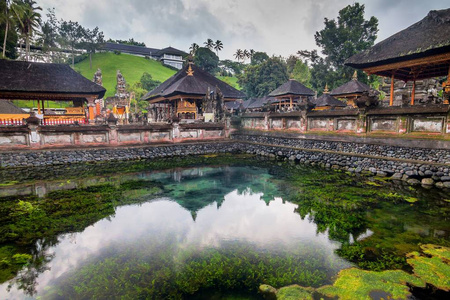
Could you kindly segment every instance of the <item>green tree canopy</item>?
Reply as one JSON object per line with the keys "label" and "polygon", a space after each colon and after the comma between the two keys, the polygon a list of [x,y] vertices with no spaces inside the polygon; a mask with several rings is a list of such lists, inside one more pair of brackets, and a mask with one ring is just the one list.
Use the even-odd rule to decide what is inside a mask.
{"label": "green tree canopy", "polygon": [[246,68],[244,73],[238,76],[238,83],[243,88],[243,92],[249,97],[260,97],[267,96],[272,91],[289,79],[286,64],[280,57],[271,57],[262,63],[257,65],[250,65]]}
{"label": "green tree canopy", "polygon": [[[315,34],[316,44],[322,48],[322,53],[325,57],[320,57],[316,51],[298,51],[300,56],[310,61],[312,66],[311,75],[311,81],[312,87],[318,91],[322,90],[327,82],[330,88],[336,87],[351,79],[354,69],[344,66],[345,60],[351,56],[372,46],[377,36],[378,28],[378,19],[372,16],[369,20],[364,20],[364,12],[365,6],[358,3],[340,9],[337,20],[324,18],[324,22],[325,28]],[[361,73],[358,78],[367,83],[367,78]]]}
{"label": "green tree canopy", "polygon": [[140,83],[142,88],[147,91],[147,92],[152,90],[162,83],[161,82],[152,78],[151,74],[144,72],[140,79]]}
{"label": "green tree canopy", "polygon": [[251,60],[251,64],[253,65],[260,64],[268,60],[269,58],[269,57],[266,52],[261,52],[257,51],[252,54]]}
{"label": "green tree canopy", "polygon": [[194,63],[201,68],[206,71],[212,74],[213,74],[217,71],[219,60],[218,56],[211,50],[207,48],[203,47],[201,47],[197,49],[196,54],[194,58]]}
{"label": "green tree canopy", "polygon": [[311,88],[312,87],[310,82],[311,78],[311,73],[307,64],[303,63],[300,59],[298,60],[297,60],[292,72],[292,78],[296,80],[301,83],[307,87]]}

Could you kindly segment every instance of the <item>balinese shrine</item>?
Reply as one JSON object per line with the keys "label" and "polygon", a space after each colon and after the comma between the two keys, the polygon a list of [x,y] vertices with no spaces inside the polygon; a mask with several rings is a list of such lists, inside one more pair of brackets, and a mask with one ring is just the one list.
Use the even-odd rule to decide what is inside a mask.
{"label": "balinese shrine", "polygon": [[[7,100],[22,100],[37,101],[37,117],[41,119],[42,124],[50,123],[61,124],[84,123],[87,118],[92,124],[97,114],[95,100],[103,98],[106,91],[103,87],[85,78],[65,64],[41,63],[20,61],[4,60],[0,60],[0,97],[0,101]],[[66,101],[74,103],[72,107],[67,107],[65,113],[61,115],[49,115],[45,109],[45,100],[58,101]]]}
{"label": "balinese shrine", "polygon": [[349,106],[356,108],[356,100],[361,97],[364,93],[368,93],[372,89],[366,84],[358,81],[357,76],[357,71],[355,71],[350,81],[334,89],[330,93],[330,95],[337,99],[342,100]]}
{"label": "balinese shrine", "polygon": [[153,90],[146,94],[142,99],[149,101],[149,122],[167,122],[171,121],[175,118],[183,122],[192,122],[199,121],[212,122],[220,120],[224,110],[224,101],[233,101],[245,98],[245,94],[237,90],[226,83],[214,77],[191,62],[190,62],[178,72]]}
{"label": "balinese shrine", "polygon": [[269,94],[269,97],[274,97],[276,100],[272,102],[272,105],[276,107],[279,111],[286,110],[293,110],[306,103],[311,97],[315,96],[315,92],[305,86],[299,82],[293,79],[290,79]]}

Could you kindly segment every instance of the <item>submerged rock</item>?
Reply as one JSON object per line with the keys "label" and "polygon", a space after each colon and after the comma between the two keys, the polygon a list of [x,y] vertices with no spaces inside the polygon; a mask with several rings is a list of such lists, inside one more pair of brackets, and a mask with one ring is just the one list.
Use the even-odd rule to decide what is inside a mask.
{"label": "submerged rock", "polygon": [[269,285],[264,284],[259,286],[259,290],[260,292],[266,300],[314,300],[312,295],[316,289],[309,287],[303,287],[295,284],[289,286],[283,287],[278,290],[273,287]]}

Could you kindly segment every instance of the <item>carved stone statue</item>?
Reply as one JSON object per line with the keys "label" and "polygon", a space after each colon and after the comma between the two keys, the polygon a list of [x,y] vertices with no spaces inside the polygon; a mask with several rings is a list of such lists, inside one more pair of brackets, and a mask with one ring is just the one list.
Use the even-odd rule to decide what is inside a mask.
{"label": "carved stone statue", "polygon": [[215,106],[215,116],[216,120],[221,121],[224,117],[224,107],[223,94],[219,88],[217,87],[216,86],[215,100],[214,102]]}
{"label": "carved stone statue", "polygon": [[123,76],[120,71],[121,70],[117,70],[117,74],[116,76],[117,80],[116,93],[116,97],[123,98],[124,98],[128,97],[128,93],[126,91],[126,82]]}
{"label": "carved stone statue", "polygon": [[100,68],[98,68],[94,75],[93,82],[101,86],[102,86],[102,73]]}

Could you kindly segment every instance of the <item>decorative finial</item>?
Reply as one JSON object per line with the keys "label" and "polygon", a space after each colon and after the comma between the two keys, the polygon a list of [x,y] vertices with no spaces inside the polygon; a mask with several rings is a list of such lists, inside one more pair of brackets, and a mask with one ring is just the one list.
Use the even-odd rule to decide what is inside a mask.
{"label": "decorative finial", "polygon": [[329,92],[328,85],[326,84],[323,92],[324,94],[328,94]]}
{"label": "decorative finial", "polygon": [[189,76],[193,76],[194,72],[192,69],[192,64],[193,63],[189,62],[188,70],[186,72],[188,77]]}
{"label": "decorative finial", "polygon": [[352,75],[352,80],[356,81],[357,79],[357,72],[355,69],[353,76]]}

